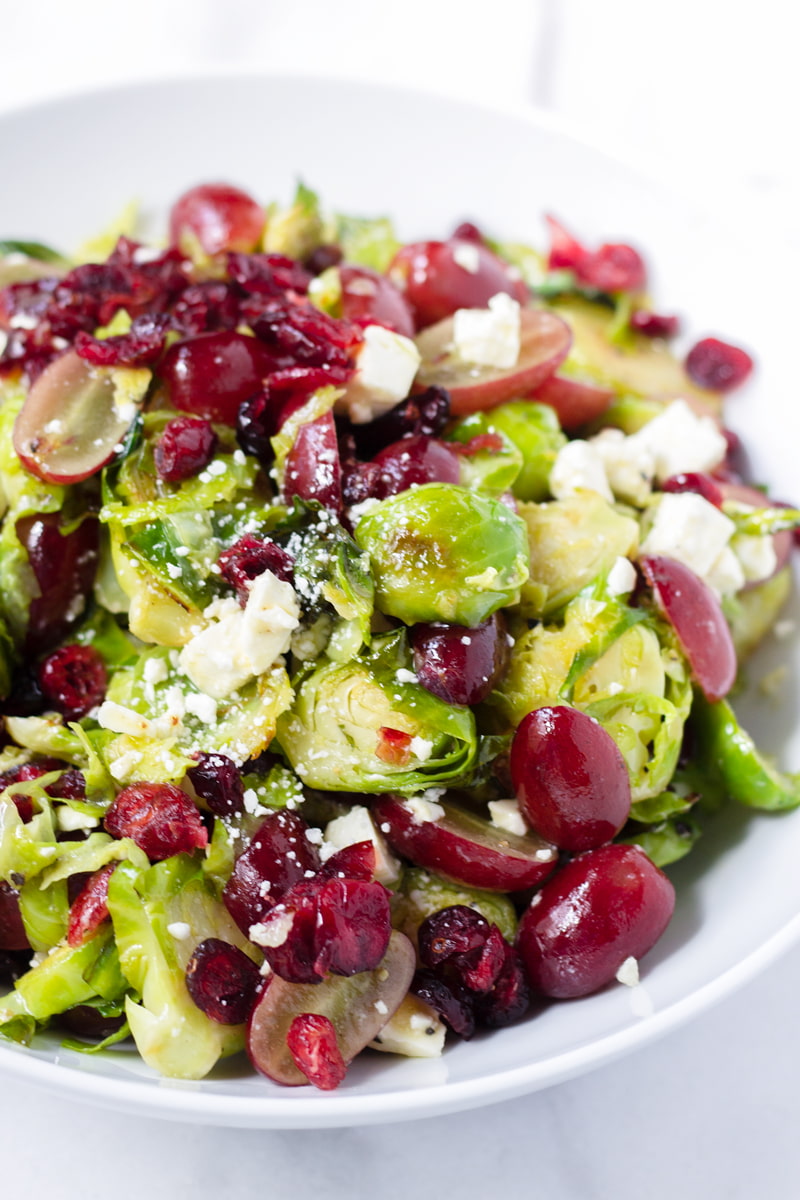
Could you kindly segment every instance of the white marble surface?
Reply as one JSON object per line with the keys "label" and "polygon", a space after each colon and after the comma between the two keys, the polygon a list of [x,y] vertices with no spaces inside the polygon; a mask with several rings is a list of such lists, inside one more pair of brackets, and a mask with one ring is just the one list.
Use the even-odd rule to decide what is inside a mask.
{"label": "white marble surface", "polygon": [[[4,55],[0,81],[0,109],[115,80],[213,68],[296,70],[382,79],[468,96],[546,106],[645,160],[660,155],[664,172],[680,178],[702,205],[743,230],[771,258],[791,262],[800,245],[795,216],[800,198],[795,122],[800,111],[791,6],[768,0],[757,7],[706,0],[678,0],[658,6],[635,0],[408,0],[378,5],[365,0],[278,5],[274,0],[137,0],[136,6],[97,0],[41,0],[28,8],[0,0]],[[20,1200],[46,1195],[71,1200],[118,1197],[296,1197],[424,1197],[549,1196],[556,1200],[695,1200],[794,1197],[799,1166],[796,1015],[800,981],[800,953],[797,948],[738,994],[654,1046],[580,1079],[529,1097],[478,1111],[402,1125],[319,1132],[241,1132],[174,1125],[58,1101],[28,1086],[0,1084],[0,1156],[4,1194]],[[4,170],[24,169],[4,160]]]}

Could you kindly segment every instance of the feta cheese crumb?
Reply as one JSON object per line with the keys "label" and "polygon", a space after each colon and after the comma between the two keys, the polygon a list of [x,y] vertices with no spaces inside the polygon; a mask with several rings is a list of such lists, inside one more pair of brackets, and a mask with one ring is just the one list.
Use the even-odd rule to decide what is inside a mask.
{"label": "feta cheese crumb", "polygon": [[222,614],[217,621],[196,634],[180,651],[179,666],[200,691],[217,700],[224,698],[256,676],[268,670],[278,657],[289,650],[292,632],[299,626],[300,610],[296,593],[290,584],[280,580],[269,569],[254,579],[244,610],[233,600],[234,608],[218,608],[211,614],[209,605],[205,615],[215,615],[218,610]]}
{"label": "feta cheese crumb", "polygon": [[398,881],[401,871],[401,867],[399,862],[390,851],[384,839],[378,831],[368,809],[361,805],[355,805],[346,814],[331,821],[326,827],[320,854],[323,863],[340,849],[365,841],[371,841],[375,850],[375,879],[388,886]]}
{"label": "feta cheese crumb", "polygon": [[395,405],[408,395],[421,360],[419,352],[413,340],[374,323],[364,328],[364,340],[358,352],[356,373],[349,383],[339,404],[348,414],[354,423],[366,423]]}
{"label": "feta cheese crumb", "polygon": [[167,680],[169,674],[166,662],[163,658],[151,657],[145,660],[143,671],[143,676],[146,683],[153,686]]}
{"label": "feta cheese crumb", "polygon": [[151,722],[140,714],[129,708],[113,701],[105,700],[99,707],[97,714],[97,719],[100,726],[113,732],[135,737],[152,736],[150,732]]}
{"label": "feta cheese crumb", "polygon": [[384,1001],[379,999],[374,1002],[374,1007],[377,1012],[381,1015],[387,1015],[389,1010],[388,1011],[388,1007]]}
{"label": "feta cheese crumb", "polygon": [[480,253],[477,246],[473,243],[464,241],[457,244],[453,250],[453,261],[464,270],[471,274],[477,274],[480,268]]}
{"label": "feta cheese crumb", "polygon": [[433,741],[415,735],[411,740],[409,744],[409,748],[411,752],[419,761],[424,762],[431,758],[433,747]]}
{"label": "feta cheese crumb", "polygon": [[270,948],[276,948],[284,944],[290,933],[295,915],[290,912],[279,912],[273,909],[273,913],[268,922],[257,923],[250,926],[248,935],[249,940],[260,946]]}
{"label": "feta cheese crumb", "polygon": [[629,450],[648,451],[653,457],[656,480],[661,483],[674,474],[710,471],[723,460],[727,451],[727,443],[714,420],[708,416],[698,416],[683,399],[676,399],[656,417],[627,439]]}
{"label": "feta cheese crumb", "polygon": [[434,800],[428,799],[423,795],[411,797],[403,801],[403,806],[412,816],[416,823],[433,822],[440,820],[445,814],[444,808]]}
{"label": "feta cheese crumb", "polygon": [[191,926],[187,923],[178,921],[167,925],[167,930],[175,939],[180,941],[187,940],[191,935]]}
{"label": "feta cheese crumb", "polygon": [[649,446],[635,441],[633,437],[626,437],[622,431],[617,429],[607,429],[590,439],[589,443],[597,452],[602,460],[609,486],[618,499],[640,507],[645,504],[651,492],[651,485],[655,470],[655,458]]}
{"label": "feta cheese crumb", "polygon": [[217,717],[218,704],[214,698],[202,692],[198,693],[190,692],[185,695],[185,707],[187,712],[195,716],[204,724],[215,724]]}
{"label": "feta cheese crumb", "polygon": [[403,668],[398,668],[395,674],[395,680],[399,683],[411,683],[415,684],[419,682],[417,675],[413,671]]}
{"label": "feta cheese crumb", "polygon": [[609,572],[607,579],[607,589],[610,595],[627,595],[632,591],[636,583],[636,571],[632,563],[626,557],[618,556],[615,560]]}
{"label": "feta cheese crumb", "polygon": [[128,780],[132,772],[143,756],[139,751],[134,750],[130,750],[123,753],[109,765],[109,771],[113,778],[118,782],[124,782]]}
{"label": "feta cheese crumb", "polygon": [[[730,563],[731,555],[720,563],[720,556],[730,548],[728,544],[735,531],[735,524],[713,505],[696,493],[666,493],[661,496],[655,511],[653,522],[640,548],[641,555],[663,555],[680,561],[720,593],[738,590],[743,581],[743,573]],[[715,580],[712,574],[715,565],[724,567],[724,575],[719,570]]]}
{"label": "feta cheese crumb", "polygon": [[578,439],[566,443],[558,453],[549,477],[549,488],[556,500],[566,499],[582,490],[590,490],[597,493],[609,502],[613,502],[614,497],[608,482],[602,457],[593,443]]}
{"label": "feta cheese crumb", "polygon": [[635,957],[630,956],[624,960],[616,974],[616,979],[625,986],[634,987],[639,984],[639,975],[638,962]]}
{"label": "feta cheese crumb", "polygon": [[731,547],[739,562],[746,582],[757,582],[771,576],[777,568],[777,557],[775,551],[773,537],[769,535],[761,536],[754,536],[737,533],[731,539]]}
{"label": "feta cheese crumb", "polygon": [[504,831],[523,837],[528,831],[517,801],[513,799],[489,801],[489,808],[491,824]]}
{"label": "feta cheese crumb", "polygon": [[461,360],[477,365],[505,369],[515,366],[519,358],[521,343],[521,310],[518,302],[505,293],[498,293],[490,299],[486,309],[458,309],[453,316],[453,349]]}

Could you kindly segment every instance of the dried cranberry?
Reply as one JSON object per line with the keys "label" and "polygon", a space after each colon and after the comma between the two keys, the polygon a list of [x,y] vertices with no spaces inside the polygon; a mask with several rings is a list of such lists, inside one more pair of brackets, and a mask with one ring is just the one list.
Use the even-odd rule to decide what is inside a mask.
{"label": "dried cranberry", "polygon": [[376,968],[386,953],[391,933],[391,917],[388,892],[379,882],[333,878],[323,884],[317,895],[317,919],[315,937],[317,952],[316,969],[322,975],[326,970],[338,975],[349,976]]}
{"label": "dried cranberry", "polygon": [[298,262],[287,256],[274,253],[252,254],[230,253],[227,259],[228,273],[244,294],[265,299],[284,299],[287,293],[293,293],[298,297],[307,292],[311,277],[308,271]]}
{"label": "dried cranberry", "polygon": [[154,460],[158,476],[168,482],[177,483],[192,477],[202,471],[212,459],[218,440],[210,422],[206,418],[186,416],[173,419],[166,425],[154,449]]}
{"label": "dried cranberry", "polygon": [[238,815],[244,809],[244,789],[240,773],[235,763],[225,755],[215,752],[201,755],[196,766],[189,768],[187,775],[196,793],[214,814],[221,817]]}
{"label": "dried cranberry", "polygon": [[646,272],[643,260],[634,248],[626,244],[604,244],[596,251],[588,255],[579,266],[578,271],[579,278],[601,291],[612,293],[624,291],[637,291],[645,286]]}
{"label": "dried cranberry", "polygon": [[495,983],[490,990],[475,997],[475,1011],[480,1023],[492,1028],[505,1026],[525,1015],[530,1005],[530,988],[520,955],[513,947],[506,945],[504,961]]}
{"label": "dried cranberry", "polygon": [[472,222],[466,221],[459,224],[452,233],[451,239],[478,243],[482,244],[485,243],[485,239],[479,228]]}
{"label": "dried cranberry", "polygon": [[107,684],[107,675],[103,659],[95,648],[88,645],[70,644],[59,649],[43,661],[39,673],[39,682],[45,698],[70,721],[79,720],[103,700]]}
{"label": "dried cranberry", "polygon": [[685,363],[686,370],[690,378],[698,385],[713,391],[727,392],[742,384],[750,374],[754,365],[752,358],[747,352],[740,348],[715,338],[711,337],[699,340],[688,353]]}
{"label": "dried cranberry", "polygon": [[274,300],[267,305],[251,297],[242,300],[242,314],[248,321],[263,345],[274,357],[274,370],[295,367],[315,367],[324,369],[327,381],[331,383],[344,383],[353,374],[355,367],[353,352],[360,343],[361,335],[350,323],[330,317],[306,302],[298,303]]}
{"label": "dried cranberry", "polygon": [[444,980],[434,971],[427,968],[420,968],[415,974],[410,991],[428,1004],[436,1011],[450,1028],[465,1040],[469,1040],[473,1036],[475,1028],[474,1000],[470,993],[455,979]]}
{"label": "dried cranberry", "polygon": [[678,316],[658,314],[646,309],[635,309],[631,314],[629,323],[632,330],[643,335],[654,338],[671,339],[679,333],[680,323]]}
{"label": "dried cranberry", "polygon": [[237,1025],[246,1021],[255,1003],[261,980],[258,966],[239,948],[218,938],[208,938],[199,944],[193,952],[186,969],[186,987],[193,1001],[206,1016],[222,1025]]}
{"label": "dried cranberry", "polygon": [[343,253],[341,247],[335,244],[322,244],[315,249],[304,261],[303,265],[312,275],[317,276],[326,270],[339,264],[343,258]]}
{"label": "dried cranberry", "polygon": [[223,893],[223,901],[240,929],[247,935],[251,926],[263,920],[266,915],[293,885],[305,879],[307,872],[316,873],[320,865],[317,849],[306,837],[307,825],[300,817],[288,810],[269,814],[262,823],[248,846],[237,860]]}
{"label": "dried cranberry", "polygon": [[274,452],[271,441],[285,418],[282,409],[282,403],[277,393],[267,388],[259,391],[241,404],[238,411],[236,423],[236,433],[239,444],[244,451],[256,458],[264,467],[268,467],[274,459]]}
{"label": "dried cranberry", "polygon": [[294,560],[289,553],[269,538],[259,538],[249,532],[220,555],[217,564],[222,578],[236,591],[240,603],[244,608],[249,594],[249,584],[258,576],[269,570],[284,582],[293,583]]}
{"label": "dried cranberry", "polygon": [[376,863],[375,844],[370,840],[350,844],[337,851],[327,859],[319,874],[319,878],[331,878],[336,877],[368,881],[372,880],[375,871]]}
{"label": "dried cranberry", "polygon": [[662,484],[662,491],[672,493],[690,492],[698,494],[717,508],[722,508],[723,494],[715,479],[709,475],[698,472],[689,472],[671,476]]}
{"label": "dried cranberry", "polygon": [[11,951],[29,949],[29,943],[22,918],[19,905],[19,892],[7,882],[0,880],[0,950]]}
{"label": "dried cranberry", "polygon": [[464,958],[457,966],[458,972],[465,986],[472,992],[478,994],[485,994],[493,988],[506,962],[507,943],[497,926],[493,925],[489,928],[484,944],[480,948]]}
{"label": "dried cranberry", "polygon": [[443,431],[450,417],[450,398],[446,388],[433,386],[418,394],[408,397],[376,419],[365,424],[353,426],[350,432],[354,439],[357,452],[364,459],[370,459],[383,448],[403,438],[414,436],[438,437]]}
{"label": "dried cranberry", "polygon": [[333,1090],[344,1080],[347,1068],[338,1045],[334,1026],[326,1016],[314,1013],[302,1013],[293,1019],[286,1036],[287,1046],[297,1067],[313,1085],[322,1090]]}
{"label": "dried cranberry", "polygon": [[130,837],[147,855],[152,861],[159,861],[183,852],[188,853],[207,845],[208,835],[195,806],[187,794],[172,784],[139,783],[128,786],[119,793],[106,814],[104,827],[116,838]]}
{"label": "dried cranberry", "polygon": [[125,366],[145,366],[153,363],[159,358],[164,349],[169,319],[165,314],[144,313],[134,318],[128,333],[101,339],[80,330],[73,341],[78,355],[94,366],[108,367]]}
{"label": "dried cranberry", "polygon": [[464,905],[451,905],[432,914],[423,921],[418,930],[418,940],[420,959],[425,967],[434,967],[449,960],[455,955],[462,955],[481,948],[485,943],[490,927],[485,918],[476,910]]}
{"label": "dried cranberry", "polygon": [[461,469],[458,454],[450,444],[435,438],[420,434],[408,436],[386,447],[375,456],[374,461],[379,467],[375,493],[378,499],[384,499],[413,487],[431,482],[459,483]]}
{"label": "dried cranberry", "polygon": [[102,1040],[119,1031],[123,1026],[125,1019],[124,1014],[116,1017],[103,1016],[99,1009],[87,1005],[77,1005],[57,1015],[55,1019],[58,1027],[65,1030],[78,1038],[90,1040]]}
{"label": "dried cranberry", "polygon": [[94,934],[99,927],[109,916],[107,901],[110,877],[118,864],[114,861],[92,874],[71,905],[67,934],[67,943],[73,947],[78,946]]}
{"label": "dried cranberry", "polygon": [[65,800],[86,798],[86,782],[83,773],[77,768],[72,767],[64,771],[61,777],[44,789],[49,797]]}
{"label": "dried cranberry", "polygon": [[235,329],[239,319],[238,297],[229,283],[216,280],[206,280],[184,288],[172,309],[171,319],[172,327],[185,337],[213,331]]}
{"label": "dried cranberry", "polygon": [[406,766],[410,761],[412,736],[406,732],[389,727],[383,726],[378,730],[378,741],[375,751],[376,756],[383,762],[393,766]]}

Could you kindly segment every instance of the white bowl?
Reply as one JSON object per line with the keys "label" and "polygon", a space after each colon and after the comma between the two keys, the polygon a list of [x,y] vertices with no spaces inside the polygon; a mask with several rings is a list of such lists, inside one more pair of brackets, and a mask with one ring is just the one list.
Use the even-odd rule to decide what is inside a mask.
{"label": "white bowl", "polygon": [[[219,178],[239,183],[262,199],[288,200],[299,177],[320,192],[327,206],[360,214],[390,213],[404,237],[442,237],[467,217],[495,234],[543,243],[542,212],[554,212],[588,241],[630,239],[648,252],[657,308],[684,314],[693,334],[716,333],[749,346],[760,362],[756,380],[729,402],[730,422],[747,440],[757,478],[769,478],[774,495],[797,498],[796,447],[800,446],[800,409],[790,394],[797,367],[779,289],[765,265],[670,190],[587,144],[537,112],[502,112],[422,94],[318,79],[217,77],[124,87],[42,104],[0,118],[0,149],[5,168],[0,198],[0,236],[33,238],[69,248],[106,226],[131,198],[141,198],[146,215],[162,219],[171,201],[190,184]],[[565,1080],[664,1034],[753,976],[800,933],[800,812],[767,817],[732,810],[713,822],[693,855],[670,871],[680,896],[675,917],[664,938],[643,963],[643,986],[634,992],[620,985],[583,1000],[554,1005],[517,1026],[448,1047],[442,1059],[427,1062],[364,1054],[335,1093],[281,1088],[251,1073],[242,1058],[197,1084],[158,1079],[131,1051],[84,1056],[60,1050],[57,1034],[37,1039],[36,1049],[0,1046],[2,1071],[86,1100],[175,1119],[241,1126],[294,1127],[349,1125],[417,1117],[483,1105]],[[755,698],[740,710],[762,746],[792,765],[800,760],[796,731],[798,647],[773,641],[760,655],[754,675],[787,661],[790,669],[781,703]]]}

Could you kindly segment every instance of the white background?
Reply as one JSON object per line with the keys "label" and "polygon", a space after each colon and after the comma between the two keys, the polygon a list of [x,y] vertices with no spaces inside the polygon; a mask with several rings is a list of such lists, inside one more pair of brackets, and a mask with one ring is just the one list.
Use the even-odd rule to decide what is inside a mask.
{"label": "white background", "polygon": [[[3,57],[0,72],[0,109],[99,84],[206,69],[257,68],[373,78],[496,102],[535,103],[570,117],[584,129],[673,178],[726,225],[738,225],[772,264],[784,263],[789,281],[799,249],[800,165],[796,148],[800,103],[793,7],[782,2],[597,0],[509,0],[302,1],[202,0],[39,0],[32,6],[0,0]],[[28,1086],[0,1080],[0,1176],[6,1196],[92,1200],[96,1197],[210,1197],[454,1198],[547,1196],[557,1200],[740,1200],[792,1200],[800,1193],[798,996],[800,992],[800,948],[732,998],[654,1046],[592,1074],[533,1096],[474,1112],[400,1125],[336,1131],[242,1132],[173,1125],[59,1101]],[[3,172],[25,170],[0,154]]]}

